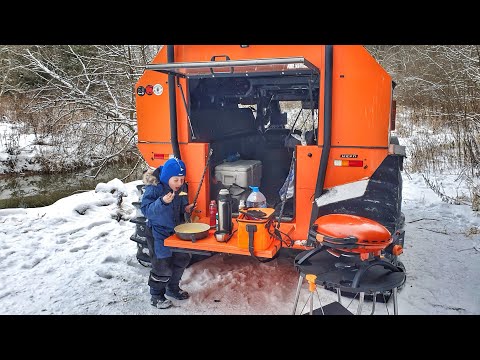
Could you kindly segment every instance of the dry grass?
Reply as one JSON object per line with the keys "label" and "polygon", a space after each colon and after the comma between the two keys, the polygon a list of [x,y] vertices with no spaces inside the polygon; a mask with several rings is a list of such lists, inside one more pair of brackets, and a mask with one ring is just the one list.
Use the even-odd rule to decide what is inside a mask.
{"label": "dry grass", "polygon": [[[453,204],[462,204],[471,205],[473,210],[480,210],[480,187],[477,183],[480,170],[478,160],[478,143],[480,143],[480,137],[475,128],[470,127],[469,132],[458,123],[454,126],[442,119],[425,109],[421,111],[412,111],[401,107],[397,120],[397,127],[396,131],[399,136],[405,138],[407,142],[407,158],[405,164],[406,172],[413,172],[422,173],[426,183],[443,201]],[[442,174],[458,174],[458,181],[468,185],[469,197],[462,193],[448,193],[441,184]]]}

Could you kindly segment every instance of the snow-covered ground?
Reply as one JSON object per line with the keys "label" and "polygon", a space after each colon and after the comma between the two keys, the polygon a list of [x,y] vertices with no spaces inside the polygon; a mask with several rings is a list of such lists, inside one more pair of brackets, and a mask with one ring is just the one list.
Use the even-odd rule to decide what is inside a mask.
{"label": "snow-covered ground", "polygon": [[[135,261],[136,244],[128,238],[134,233],[135,225],[127,220],[135,215],[135,208],[130,204],[138,199],[136,186],[140,181],[123,184],[117,178],[105,184],[98,184],[97,190],[74,195],[60,200],[52,205],[40,208],[0,210],[0,314],[289,314],[292,308],[297,279],[292,256],[288,254],[269,263],[262,264],[249,257],[220,254],[194,264],[186,270],[181,286],[191,293],[191,299],[184,301],[174,301],[175,306],[166,310],[155,309],[150,305],[147,282],[149,269]],[[467,205],[453,205],[443,202],[425,183],[420,174],[404,175],[403,210],[406,216],[406,232],[405,251],[402,258],[407,270],[407,282],[399,293],[399,314],[480,314],[480,260],[480,218]],[[320,289],[320,296],[324,304],[335,300],[336,294]],[[307,299],[308,294],[305,283],[299,303],[299,311]],[[119,208],[117,202],[119,192],[127,194]],[[387,314],[383,305],[377,305],[377,314]],[[456,180],[453,176],[443,180],[447,183]],[[369,313],[370,307],[368,302],[363,313]],[[356,310],[355,300],[348,309]],[[345,298],[343,304],[348,305],[351,299]],[[389,302],[389,314],[394,310]]]}

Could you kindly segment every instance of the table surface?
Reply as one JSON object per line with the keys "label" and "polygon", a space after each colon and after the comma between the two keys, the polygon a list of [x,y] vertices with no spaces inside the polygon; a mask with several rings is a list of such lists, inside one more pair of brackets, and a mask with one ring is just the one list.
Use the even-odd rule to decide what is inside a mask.
{"label": "table surface", "polygon": [[[342,256],[338,258],[332,255],[326,251],[322,251],[314,255],[300,265],[297,264],[298,260],[302,258],[307,252],[306,250],[295,257],[295,266],[300,272],[302,276],[309,274],[313,274],[317,276],[316,283],[321,286],[338,288],[342,291],[353,293],[358,293],[363,292],[367,294],[377,293],[391,290],[403,284],[406,278],[406,274],[402,271],[394,272],[379,265],[373,266],[364,273],[357,288],[351,288],[352,281],[359,269],[357,265],[362,262],[358,259]],[[339,264],[351,267],[343,268],[338,268]]]}
{"label": "table surface", "polygon": [[[205,251],[211,251],[221,253],[226,253],[251,256],[248,247],[239,247],[238,238],[238,226],[237,221],[234,221],[234,233],[228,242],[218,242],[214,235],[216,229],[210,229],[206,238],[199,239],[194,242],[190,240],[183,240],[175,235],[173,235],[165,239],[164,244],[169,247],[183,249],[187,249]],[[271,258],[280,250],[281,246],[280,242],[278,240],[274,239],[268,248],[261,250],[254,250],[254,255],[260,257],[267,258]],[[286,224],[282,224],[281,229],[284,233],[289,234],[294,230],[294,224]],[[296,249],[304,250],[306,246],[295,245],[291,248]]]}

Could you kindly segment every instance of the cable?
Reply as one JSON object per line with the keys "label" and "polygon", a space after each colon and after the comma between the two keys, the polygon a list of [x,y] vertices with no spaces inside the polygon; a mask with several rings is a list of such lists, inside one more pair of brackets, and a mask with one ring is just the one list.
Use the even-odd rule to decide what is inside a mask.
{"label": "cable", "polygon": [[[267,231],[271,236],[280,241],[281,246],[281,248],[284,243],[286,247],[293,247],[294,243],[293,239],[287,234],[283,232],[274,226],[274,233],[270,232],[270,227],[274,222],[275,221],[271,221],[268,226]],[[290,244],[287,244],[287,243],[282,237],[277,235],[275,232],[277,232],[277,231],[282,234],[290,240]]]}

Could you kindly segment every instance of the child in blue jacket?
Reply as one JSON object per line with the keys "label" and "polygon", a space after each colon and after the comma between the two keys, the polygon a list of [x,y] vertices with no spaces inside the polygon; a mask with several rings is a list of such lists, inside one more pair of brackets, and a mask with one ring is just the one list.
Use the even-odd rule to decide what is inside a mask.
{"label": "child in blue jacket", "polygon": [[151,305],[161,309],[169,308],[172,304],[171,300],[166,298],[165,295],[180,300],[189,299],[189,294],[178,286],[183,274],[191,259],[191,255],[187,253],[172,252],[169,247],[164,245],[164,240],[174,233],[174,227],[184,222],[184,214],[192,212],[193,204],[188,204],[188,196],[178,196],[184,190],[186,167],[183,161],[176,158],[171,158],[165,164],[154,171],[149,170],[144,174],[143,179],[145,186],[141,204],[141,210],[147,220],[146,238],[150,254],[152,267],[148,281],[151,297]]}

